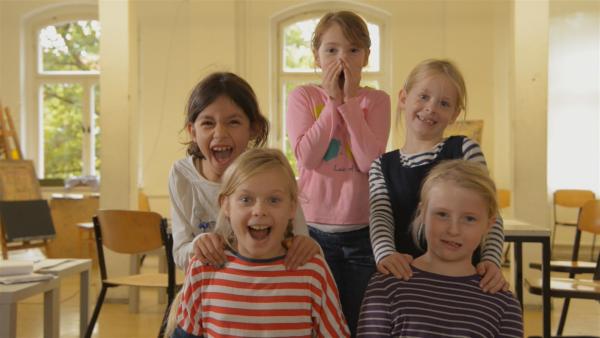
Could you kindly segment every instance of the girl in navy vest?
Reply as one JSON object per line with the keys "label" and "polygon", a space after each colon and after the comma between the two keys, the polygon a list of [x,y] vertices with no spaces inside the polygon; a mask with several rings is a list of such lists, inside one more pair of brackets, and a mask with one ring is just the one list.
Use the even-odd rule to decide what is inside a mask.
{"label": "girl in navy vest", "polygon": [[[419,192],[423,180],[430,170],[442,160],[453,159],[461,159],[478,162],[485,166],[485,158],[478,144],[465,136],[453,136],[446,138],[442,135],[449,124],[454,122],[466,107],[467,95],[464,80],[460,72],[454,64],[445,60],[425,60],[413,69],[399,95],[398,111],[404,112],[406,131],[406,138],[402,148],[386,153],[372,163],[369,173],[370,197],[370,236],[378,271],[385,274],[391,273],[397,277],[407,280],[412,276],[411,261],[425,252],[417,247],[422,233],[421,225],[416,224],[418,237],[413,239],[411,221],[414,217],[419,201]],[[507,290],[508,284],[502,275],[500,268],[504,237],[502,219],[497,216],[497,220],[488,233],[481,250],[477,250],[472,258],[478,272],[482,277],[480,285],[484,292],[494,293],[502,289]]]}

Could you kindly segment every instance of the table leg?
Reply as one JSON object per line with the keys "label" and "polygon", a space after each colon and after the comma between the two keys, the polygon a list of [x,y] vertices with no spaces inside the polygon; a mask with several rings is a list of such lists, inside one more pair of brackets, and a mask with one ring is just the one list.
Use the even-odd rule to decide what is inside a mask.
{"label": "table leg", "polygon": [[12,338],[16,337],[17,308],[17,303],[4,303],[0,305],[0,338]]}
{"label": "table leg", "polygon": [[522,242],[518,241],[514,241],[514,258],[515,280],[515,292],[518,300],[521,305],[522,310],[523,308],[523,279],[522,256]]}
{"label": "table leg", "polygon": [[550,242],[548,238],[544,238],[542,241],[542,279],[543,321],[543,337],[547,338],[551,336],[550,329],[551,331],[551,308],[550,285],[550,254],[551,256],[550,247]]}
{"label": "table leg", "polygon": [[89,276],[90,270],[85,270],[80,273],[80,338],[84,338],[87,327],[89,320],[89,293],[90,281]]}
{"label": "table leg", "polygon": [[60,296],[60,292],[58,286],[44,293],[44,338],[59,338],[60,320],[59,314]]}

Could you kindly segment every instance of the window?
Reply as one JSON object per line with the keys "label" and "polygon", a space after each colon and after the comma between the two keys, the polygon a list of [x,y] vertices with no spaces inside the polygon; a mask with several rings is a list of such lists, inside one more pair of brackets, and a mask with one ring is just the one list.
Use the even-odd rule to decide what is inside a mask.
{"label": "window", "polygon": [[33,91],[37,93],[33,99],[37,112],[36,117],[30,116],[36,125],[33,145],[28,148],[35,158],[39,176],[43,178],[67,178],[71,176],[98,175],[100,167],[99,154],[99,97],[100,93],[99,82],[99,50],[100,26],[98,20],[73,20],[40,26],[36,32],[35,69],[33,79]]}
{"label": "window", "polygon": [[[283,136],[279,142],[293,168],[296,169],[296,161],[285,131],[285,113],[287,109],[287,96],[297,86],[308,83],[320,83],[320,69],[315,66],[311,46],[312,34],[320,18],[325,12],[320,11],[299,16],[283,21],[279,24],[279,59],[277,91],[278,105],[277,110],[282,112],[282,117],[278,120],[282,122],[276,127],[281,128],[278,134]],[[366,19],[371,41],[371,50],[368,65],[363,69],[361,85],[380,89],[384,89],[385,78],[382,66],[381,49],[381,37],[382,25]]]}

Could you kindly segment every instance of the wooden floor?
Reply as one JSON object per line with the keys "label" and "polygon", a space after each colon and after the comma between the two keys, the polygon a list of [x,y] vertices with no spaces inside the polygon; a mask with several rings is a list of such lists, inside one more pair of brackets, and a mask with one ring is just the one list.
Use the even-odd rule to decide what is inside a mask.
{"label": "wooden floor", "polygon": [[[156,337],[165,306],[158,304],[156,291],[144,290],[141,296],[140,312],[136,314],[129,313],[127,304],[118,304],[104,303],[93,337],[114,338]],[[78,277],[74,276],[63,280],[61,285],[60,326],[61,338],[74,338],[79,337],[79,302]],[[578,300],[572,300],[566,327],[565,334],[594,335],[600,335],[600,303],[592,301]],[[24,338],[42,337],[43,309],[43,300],[41,296],[36,296],[19,303],[18,312],[17,337]],[[525,336],[534,335],[541,335],[541,327],[542,316],[541,311],[526,310],[524,315],[525,323]],[[99,278],[96,270],[92,275],[92,296],[90,308],[90,314],[95,303],[98,290]],[[554,309],[552,313],[552,331],[555,332],[560,312],[561,300],[553,301]],[[155,269],[156,262],[150,258],[143,264],[149,269]]]}

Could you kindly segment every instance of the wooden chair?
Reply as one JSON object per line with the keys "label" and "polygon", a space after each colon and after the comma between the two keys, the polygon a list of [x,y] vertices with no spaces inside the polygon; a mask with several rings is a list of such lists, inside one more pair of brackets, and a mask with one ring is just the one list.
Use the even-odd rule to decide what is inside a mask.
{"label": "wooden chair", "polygon": [[[592,280],[574,278],[575,273],[569,272],[569,278],[551,278],[550,293],[550,297],[565,298],[557,330],[557,336],[561,336],[565,325],[568,310],[571,298],[590,299],[600,301],[600,254],[599,254],[593,270],[594,275]],[[592,200],[583,204],[579,214],[577,226],[578,232],[578,239],[580,239],[581,232],[588,232],[594,234],[600,234],[600,200]],[[528,282],[530,292],[537,295],[541,295],[542,291],[542,287],[541,278],[532,283]]]}
{"label": "wooden chair", "polygon": [[[98,210],[97,215],[93,217],[95,235],[101,278],[101,288],[85,337],[90,338],[96,322],[108,288],[119,286],[133,286],[142,287],[165,288],[167,292],[168,300],[164,318],[158,336],[162,337],[169,308],[174,296],[176,287],[182,283],[176,283],[175,267],[172,252],[172,239],[168,236],[166,220],[156,213],[152,212],[121,210]],[[150,273],[108,278],[103,246],[113,251],[124,254],[138,254],[159,249],[163,246],[167,259],[167,273]]]}
{"label": "wooden chair", "polygon": [[[551,235],[552,236],[551,243],[551,249],[553,252],[556,236],[556,230],[557,226],[576,227],[577,225],[577,220],[565,220],[558,217],[557,211],[560,207],[565,208],[574,208],[580,210],[585,202],[595,199],[593,191],[586,190],[560,189],[562,190],[556,190],[553,195],[553,215],[554,223]],[[592,254],[594,250],[592,246]],[[594,237],[594,243],[595,241],[595,235]],[[589,259],[593,260],[593,257]]]}
{"label": "wooden chair", "polygon": [[[507,189],[497,189],[496,194],[497,201],[499,210],[500,209],[504,209],[510,207],[511,203],[511,191]],[[509,254],[510,248],[510,243],[507,243],[503,253],[503,265],[509,263],[508,252]]]}

